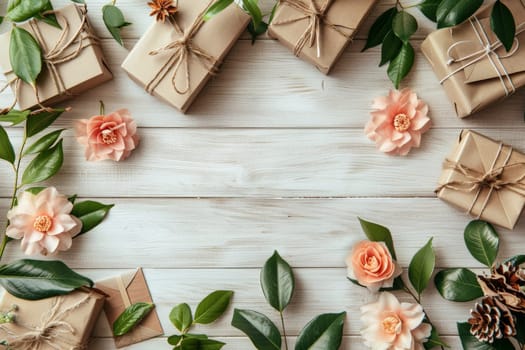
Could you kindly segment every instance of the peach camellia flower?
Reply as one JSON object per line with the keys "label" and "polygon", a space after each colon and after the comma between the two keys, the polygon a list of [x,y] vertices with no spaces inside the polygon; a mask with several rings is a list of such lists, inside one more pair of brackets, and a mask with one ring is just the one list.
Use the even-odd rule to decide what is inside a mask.
{"label": "peach camellia flower", "polygon": [[379,294],[378,300],[361,307],[361,320],[364,326],[361,330],[361,334],[364,339],[365,345],[374,350],[425,350],[423,345],[431,334],[432,325],[423,322],[425,314],[421,305],[409,303],[400,303],[394,295],[388,292],[384,292]]}
{"label": "peach camellia flower", "polygon": [[122,109],[107,115],[99,115],[91,117],[89,120],[85,119],[78,120],[75,125],[76,135],[78,142],[86,147],[85,152],[86,159],[90,161],[96,161],[108,159],[116,161],[125,160],[137,146],[139,142],[139,138],[137,134],[137,128],[136,124],[126,109]]}
{"label": "peach camellia flower", "polygon": [[7,217],[10,223],[6,231],[6,235],[15,239],[22,239],[21,246],[25,253],[29,255],[34,255],[39,253],[43,255],[52,254],[58,251],[68,250],[72,244],[72,238],[78,234],[81,230],[82,224],[79,219],[70,214],[73,208],[73,204],[68,200],[66,196],[62,195],[53,187],[49,187],[35,195],[27,191],[22,193],[18,198],[18,204],[7,213]]}
{"label": "peach camellia flower", "polygon": [[400,90],[391,90],[387,96],[382,96],[374,99],[373,104],[374,111],[371,112],[371,118],[365,128],[365,133],[369,139],[376,142],[377,148],[381,151],[391,155],[407,155],[412,147],[420,147],[421,135],[429,129],[431,124],[430,120],[427,116],[428,112],[428,108],[427,104],[417,98],[417,95],[408,88]]}
{"label": "peach camellia flower", "polygon": [[385,243],[383,242],[374,242],[366,240],[361,241],[354,245],[349,255],[346,260],[348,271],[348,277],[356,281],[363,286],[367,287],[372,292],[376,292],[381,288],[389,288],[393,286],[394,279],[402,273],[402,269],[393,259]]}

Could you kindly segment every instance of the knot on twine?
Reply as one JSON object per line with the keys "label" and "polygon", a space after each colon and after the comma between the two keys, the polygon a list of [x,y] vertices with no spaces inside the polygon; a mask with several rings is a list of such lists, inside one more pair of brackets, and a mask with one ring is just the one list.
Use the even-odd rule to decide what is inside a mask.
{"label": "knot on twine", "polygon": [[[171,80],[174,90],[181,95],[188,93],[191,89],[191,75],[189,67],[189,63],[190,57],[195,56],[202,65],[212,74],[216,73],[217,69],[218,60],[195,43],[193,39],[204,23],[204,15],[213,2],[213,0],[196,18],[192,24],[184,31],[179,26],[175,21],[170,18],[170,20],[178,34],[182,35],[182,37],[160,48],[151,51],[147,54],[154,56],[167,52],[171,54],[165,63],[157,72],[150,82],[146,85],[145,90],[151,95],[153,92],[173,67],[173,72]],[[177,85],[177,77],[183,65],[185,72],[185,84],[182,88]]]}
{"label": "knot on twine", "polygon": [[322,39],[321,34],[321,28],[323,24],[328,27],[334,30],[338,33],[346,38],[350,38],[350,34],[344,30],[352,31],[356,29],[343,25],[331,23],[326,16],[326,14],[331,5],[336,0],[326,0],[322,6],[318,8],[315,0],[306,0],[307,4],[301,0],[281,0],[280,3],[285,4],[293,8],[302,13],[303,14],[289,19],[285,19],[271,22],[274,25],[286,25],[304,20],[308,20],[308,24],[305,30],[299,38],[294,48],[294,55],[299,56],[305,46],[312,47],[316,44],[317,57],[321,57],[321,43]]}

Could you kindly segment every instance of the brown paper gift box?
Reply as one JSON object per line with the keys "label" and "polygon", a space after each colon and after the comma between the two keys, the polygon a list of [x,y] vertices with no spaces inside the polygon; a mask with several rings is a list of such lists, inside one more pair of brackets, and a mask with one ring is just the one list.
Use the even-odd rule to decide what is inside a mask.
{"label": "brown paper gift box", "polygon": [[[491,6],[483,8],[470,20],[455,27],[438,30],[428,35],[421,47],[422,51],[430,63],[439,80],[445,79],[442,83],[447,95],[454,105],[457,115],[462,118],[470,115],[504,98],[518,88],[525,85],[525,30],[525,7],[520,1],[510,0],[502,0],[511,9],[517,25],[517,32],[522,31],[516,37],[520,44],[515,43],[513,48],[508,54],[503,47],[495,47],[500,44],[495,35],[490,28],[490,16]],[[488,53],[484,51],[487,44],[493,44],[494,52]],[[480,41],[474,27],[480,35]],[[475,53],[474,57],[466,58]]]}
{"label": "brown paper gift box", "polygon": [[[508,146],[470,130],[463,130],[453,150],[445,162],[444,169],[439,180],[440,187],[436,190],[439,198],[484,220],[509,229],[513,229],[520,216],[525,203],[525,155]],[[497,186],[491,190],[490,184]],[[456,167],[461,166],[465,172]]]}
{"label": "brown paper gift box", "polygon": [[[137,302],[145,302],[152,303],[152,299],[148,289],[142,269],[139,269],[116,277],[97,282],[96,287],[108,295],[104,308],[110,327],[118,317],[128,306]],[[115,345],[119,348],[164,334],[157,314],[154,308],[132,331],[124,335],[115,338]]]}
{"label": "brown paper gift box", "polygon": [[[63,29],[59,29],[40,21],[32,20],[18,26],[30,32],[39,41],[43,51],[43,70],[37,80],[37,87],[40,100],[46,106],[52,105],[88,90],[102,83],[112,79],[112,75],[104,60],[102,50],[87,20],[83,23],[83,19],[87,14],[86,7],[71,4],[56,11],[56,16]],[[18,95],[18,102],[20,109],[29,109],[38,105],[36,96],[31,86],[21,82]],[[13,72],[9,57],[9,50],[3,48],[0,52],[0,65],[10,84],[12,90],[16,94],[16,82],[11,81],[16,78]],[[10,32],[0,35],[0,47],[8,49],[10,40]],[[58,79],[54,77],[47,64],[55,62]],[[71,45],[67,45],[82,27],[79,37],[83,41],[74,40]],[[56,56],[46,61],[46,55],[60,53]],[[71,59],[61,62],[69,55],[73,55]],[[59,41],[62,34],[66,34],[63,41]],[[35,28],[41,34],[35,36]],[[81,48],[77,56],[74,54]]]}
{"label": "brown paper gift box", "polygon": [[[154,56],[149,53],[158,50],[170,44],[179,41],[184,36],[175,29],[174,24],[167,20],[163,22],[154,22],[140,39],[124,61],[122,67],[129,75],[135,81],[153,95],[165,101],[185,113],[190,105],[208,81],[212,74],[203,59],[192,52],[188,53],[186,60],[188,67],[186,72],[184,59],[173,59],[181,48],[174,48],[162,51]],[[250,17],[235,4],[233,4],[203,24],[188,41],[189,45],[199,49],[214,59],[220,64],[250,22]],[[177,25],[185,34],[200,14],[204,12],[210,3],[210,0],[178,0],[178,11],[173,18]],[[181,87],[178,93],[171,80],[175,80],[175,86]],[[177,65],[180,65],[180,70],[176,70]],[[189,84],[185,83],[188,76]],[[184,91],[187,86],[188,92]]]}
{"label": "brown paper gift box", "polygon": [[[299,57],[313,64],[324,74],[328,74],[354,36],[356,32],[375,4],[378,0],[282,0],[279,4],[268,30],[269,36],[278,40],[293,51]],[[316,17],[310,10],[304,11],[299,8],[312,9],[312,1],[319,10],[328,5],[324,14]],[[302,47],[303,40],[307,40]]]}
{"label": "brown paper gift box", "polygon": [[[4,312],[10,309],[15,304],[18,308],[15,314],[15,323],[0,324],[0,339],[7,340],[13,349],[27,348],[43,350],[54,350],[58,347],[65,350],[84,349],[88,342],[92,331],[104,304],[105,296],[93,290],[85,290],[81,289],[65,295],[33,301],[20,299],[6,292],[0,303],[0,310]],[[26,338],[26,342],[22,342],[22,336],[32,334],[36,336],[39,332],[47,335],[28,344],[30,340]]]}

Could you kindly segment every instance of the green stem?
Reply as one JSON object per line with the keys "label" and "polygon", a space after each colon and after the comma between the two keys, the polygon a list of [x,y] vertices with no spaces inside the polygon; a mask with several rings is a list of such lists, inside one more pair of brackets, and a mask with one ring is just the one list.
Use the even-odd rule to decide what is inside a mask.
{"label": "green stem", "polygon": [[285,326],[284,322],[283,313],[284,312],[280,311],[280,316],[281,322],[283,333],[284,340],[285,344],[285,349],[288,350],[287,338]]}
{"label": "green stem", "polygon": [[100,115],[104,115],[105,113],[105,106],[102,100],[98,101],[100,102]]}

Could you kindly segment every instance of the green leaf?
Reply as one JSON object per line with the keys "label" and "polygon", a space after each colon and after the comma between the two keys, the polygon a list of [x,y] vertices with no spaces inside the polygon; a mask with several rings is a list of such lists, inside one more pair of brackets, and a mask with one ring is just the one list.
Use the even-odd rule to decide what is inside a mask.
{"label": "green leaf", "polygon": [[437,21],[436,15],[437,9],[442,0],[423,0],[418,6],[421,12],[428,18],[432,21],[435,22]]}
{"label": "green leaf", "polygon": [[42,152],[31,161],[25,170],[22,177],[22,184],[25,185],[47,180],[59,171],[63,163],[63,152],[62,139],[54,147]]}
{"label": "green leaf", "polygon": [[8,162],[12,164],[14,164],[15,158],[15,153],[11,142],[7,133],[4,128],[0,125],[0,159],[6,160]]}
{"label": "green leaf", "polygon": [[38,187],[33,187],[27,188],[26,187],[25,192],[28,192],[34,195],[36,195],[46,189],[46,187],[40,186],[36,186]]}
{"label": "green leaf", "polygon": [[410,71],[414,63],[415,53],[413,48],[409,42],[404,42],[399,53],[390,63],[387,72],[390,79],[393,83],[396,89],[398,88],[401,81]]}
{"label": "green leaf", "polygon": [[169,315],[169,318],[172,323],[180,332],[184,332],[191,326],[193,321],[192,314],[191,310],[188,304],[182,303],[175,306],[171,311]]}
{"label": "green leaf", "polygon": [[182,336],[180,335],[173,335],[168,337],[167,341],[170,345],[174,345],[174,346],[179,344],[179,343],[182,338]]}
{"label": "green leaf", "polygon": [[8,5],[6,17],[15,22],[21,22],[27,20],[45,10],[46,6],[48,6],[49,0],[9,0]]}
{"label": "green leaf", "polygon": [[370,29],[367,40],[365,46],[362,51],[364,51],[368,49],[376,46],[382,43],[384,39],[388,32],[392,30],[392,23],[393,19],[398,12],[397,8],[392,7],[380,15],[373,24]]}
{"label": "green leaf", "polygon": [[100,224],[104,219],[107,215],[110,210],[114,205],[112,204],[108,205],[93,201],[82,201],[74,204],[71,214],[79,219],[82,223],[82,228],[79,234],[83,234],[91,230]]}
{"label": "green leaf", "polygon": [[493,344],[481,342],[474,336],[470,333],[470,324],[465,322],[466,323],[457,323],[457,327],[459,336],[464,350],[506,350],[515,349],[509,339],[496,339]]}
{"label": "green leaf", "polygon": [[46,5],[39,14],[35,15],[35,19],[39,20],[47,24],[55,27],[59,29],[63,29],[62,28],[58,22],[56,16],[52,11],[53,11],[53,7],[50,1],[48,0]]}
{"label": "green leaf", "polygon": [[295,282],[292,269],[288,263],[275,251],[273,255],[266,262],[261,272],[260,279],[261,286],[265,297],[268,303],[275,309],[280,312],[284,310],[290,302],[295,288]]}
{"label": "green leaf", "polygon": [[434,281],[437,289],[443,298],[450,301],[463,302],[474,300],[483,296],[483,292],[478,282],[475,274],[470,270],[463,268],[459,268],[455,269],[449,269],[440,271],[435,277]]}
{"label": "green leaf", "polygon": [[262,21],[262,17],[263,17],[260,9],[256,1],[257,0],[242,0],[243,6],[250,15],[252,17],[252,21],[255,27],[258,27]]}
{"label": "green leaf", "polygon": [[493,226],[487,222],[480,220],[474,220],[467,225],[464,232],[464,238],[466,246],[474,258],[486,266],[491,267],[496,259],[499,248],[499,237]]}
{"label": "green leaf", "polygon": [[323,314],[316,317],[305,326],[301,331],[297,339],[295,350],[338,350],[342,341],[344,321],[346,315],[346,311],[341,313]]}
{"label": "green leaf", "polygon": [[396,36],[406,43],[409,39],[417,30],[418,26],[417,21],[412,15],[405,11],[400,11],[394,16],[392,24],[392,29]]}
{"label": "green leaf", "polygon": [[124,310],[115,321],[113,324],[113,336],[121,336],[128,333],[140,323],[154,308],[154,304],[150,303],[142,302],[138,302],[131,305]]}
{"label": "green leaf", "polygon": [[126,22],[126,21],[122,12],[119,8],[114,5],[105,5],[102,9],[103,16],[103,20],[108,30],[116,41],[123,47],[123,41],[120,33],[120,29],[131,24],[132,23]]}
{"label": "green leaf", "polygon": [[30,154],[38,153],[46,150],[53,146],[58,139],[61,134],[65,129],[61,129],[54,131],[43,136],[27,148],[25,150],[23,153],[24,156]]}
{"label": "green leaf", "polygon": [[410,281],[419,296],[426,289],[430,280],[435,267],[435,255],[432,244],[433,239],[431,238],[424,247],[423,247],[415,254],[410,263],[408,272]]}
{"label": "green leaf", "polygon": [[454,26],[463,22],[471,16],[480,8],[483,3],[483,0],[443,0],[438,6],[436,13],[436,16],[438,27],[439,28]]}
{"label": "green leaf", "polygon": [[219,350],[226,344],[219,341],[214,340],[210,339],[202,339],[189,337],[183,339],[180,346],[180,350]]}
{"label": "green leaf", "polygon": [[0,25],[3,23],[4,17],[2,16],[0,16]]}
{"label": "green leaf", "polygon": [[71,0],[71,1],[76,3],[85,4],[85,1],[83,0]]}
{"label": "green leaf", "polygon": [[11,124],[11,126],[17,125],[25,121],[31,112],[28,110],[21,111],[15,110],[11,110],[7,113],[2,115],[0,115],[0,122],[12,123]]}
{"label": "green leaf", "polygon": [[426,350],[428,350],[432,349],[436,347],[450,348],[450,346],[441,339],[439,333],[438,333],[436,328],[431,324],[430,324],[432,327],[431,334],[427,341],[423,344]]}
{"label": "green leaf", "polygon": [[507,51],[510,51],[513,45],[515,37],[516,31],[516,26],[515,21],[511,12],[507,6],[498,0],[494,4],[491,13],[490,24],[491,22],[491,28],[500,40]]}
{"label": "green leaf", "polygon": [[235,309],[232,321],[232,326],[242,331],[247,335],[258,350],[281,350],[281,336],[279,331],[273,322],[264,315],[255,311],[247,310]]}
{"label": "green leaf", "polygon": [[208,324],[213,322],[221,316],[226,310],[230,303],[231,298],[234,291],[220,290],[219,291],[215,291],[210,294],[201,301],[197,307],[195,314],[195,323],[204,324]]}
{"label": "green leaf", "polygon": [[9,52],[11,65],[16,76],[26,83],[34,86],[37,78],[42,70],[42,59],[41,50],[39,45],[30,33],[23,29],[18,27],[13,27],[11,32]]}
{"label": "green leaf", "polygon": [[391,31],[385,36],[382,46],[381,57],[381,61],[379,67],[389,62],[396,57],[399,53],[402,47],[403,42]]}
{"label": "green leaf", "polygon": [[370,241],[380,242],[384,242],[393,258],[395,261],[396,257],[395,250],[392,237],[389,229],[383,226],[370,222],[360,218],[358,218],[360,222],[362,228],[365,234]]}
{"label": "green leaf", "polygon": [[46,129],[48,127],[66,110],[63,109],[56,109],[50,112],[44,111],[37,114],[27,116],[26,131],[26,137],[31,137]]}
{"label": "green leaf", "polygon": [[214,16],[221,12],[231,4],[233,3],[233,0],[218,0],[211,6],[210,6],[206,12],[203,17],[204,21],[208,21],[209,20]]}
{"label": "green leaf", "polygon": [[504,263],[506,263],[508,262],[514,265],[515,266],[519,266],[525,263],[525,255],[516,255],[504,261]]}
{"label": "green leaf", "polygon": [[83,286],[93,286],[93,282],[89,279],[76,273],[60,261],[43,261],[24,259],[13,262],[7,265],[0,266],[0,284],[11,294],[19,298],[30,300],[37,300],[54,296],[67,294],[76,289]]}
{"label": "green leaf", "polygon": [[252,20],[248,26],[248,31],[251,35],[252,40],[252,44],[254,44],[258,36],[262,35],[266,32],[268,28],[268,24],[266,22],[262,21],[260,23],[256,28]]}

